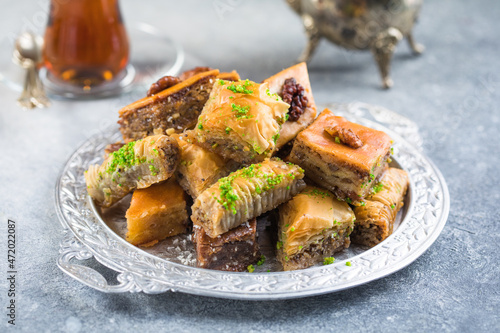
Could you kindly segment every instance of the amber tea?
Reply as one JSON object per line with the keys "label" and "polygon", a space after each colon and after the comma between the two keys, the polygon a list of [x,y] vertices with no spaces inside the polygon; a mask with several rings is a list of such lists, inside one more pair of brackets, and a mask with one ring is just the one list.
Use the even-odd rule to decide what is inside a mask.
{"label": "amber tea", "polygon": [[51,0],[49,19],[45,34],[45,42],[43,54],[44,64],[51,76],[65,83],[80,86],[84,89],[89,89],[94,86],[113,81],[122,75],[129,60],[129,44],[127,35],[120,12],[118,0]]}

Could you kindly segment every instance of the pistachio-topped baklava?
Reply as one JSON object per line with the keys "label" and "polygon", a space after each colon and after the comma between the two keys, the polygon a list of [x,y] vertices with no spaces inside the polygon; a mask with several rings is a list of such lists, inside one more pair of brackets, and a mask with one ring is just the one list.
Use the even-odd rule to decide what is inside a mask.
{"label": "pistachio-topped baklava", "polygon": [[220,179],[197,197],[192,208],[192,220],[194,224],[203,227],[208,236],[213,238],[226,232],[255,217],[275,208],[282,203],[288,200],[305,186],[303,170],[294,164],[284,162],[280,160],[272,159],[248,166],[230,174],[226,177]]}
{"label": "pistachio-topped baklava", "polygon": [[383,132],[350,122],[342,117],[337,117],[330,110],[325,109],[312,124],[298,135],[294,143],[289,159],[293,163],[300,165],[305,170],[307,177],[323,187],[333,192],[338,198],[356,206],[361,205],[364,199],[370,192],[372,187],[384,173],[388,166],[387,161],[390,155],[391,138]]}
{"label": "pistachio-topped baklava", "polygon": [[175,139],[164,135],[158,135],[154,136],[150,136],[140,140],[130,142],[108,156],[101,165],[91,165],[85,173],[85,179],[88,193],[100,206],[109,207],[124,197],[129,193],[135,189],[147,188],[153,184],[161,182],[171,177],[176,169],[179,159],[179,147]]}
{"label": "pistachio-topped baklava", "polygon": [[252,163],[261,161],[271,156],[275,149],[281,128],[287,114],[289,106],[277,95],[270,94],[267,83],[259,84],[248,80],[235,82],[219,80],[215,82],[208,100],[203,109],[195,128],[198,144],[227,159],[231,159],[241,163]]}
{"label": "pistachio-topped baklava", "polygon": [[283,266],[284,270],[291,270],[307,268],[319,262],[350,245],[349,235],[353,228],[355,218],[352,210],[347,203],[337,200],[331,192],[316,187],[308,186],[289,201],[279,207],[279,230],[277,248],[277,256]]}
{"label": "pistachio-topped baklava", "polygon": [[364,206],[355,207],[354,211],[356,218],[355,228],[352,237],[353,243],[369,246],[375,246],[392,234],[394,224],[398,211],[403,207],[403,203],[409,183],[409,179],[407,173],[403,170],[395,168],[389,168],[380,181],[372,189],[372,193],[366,198]]}

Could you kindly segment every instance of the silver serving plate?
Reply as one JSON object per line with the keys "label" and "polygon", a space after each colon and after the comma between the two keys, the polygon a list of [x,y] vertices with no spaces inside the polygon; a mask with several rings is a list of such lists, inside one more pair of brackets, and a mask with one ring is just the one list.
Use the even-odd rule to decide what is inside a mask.
{"label": "silver serving plate", "polygon": [[[65,231],[57,264],[63,271],[77,280],[93,288],[107,293],[128,292],[162,293],[168,291],[179,291],[193,294],[225,298],[255,300],[281,299],[303,297],[333,292],[357,286],[383,277],[403,268],[418,258],[437,239],[447,220],[450,200],[446,184],[439,170],[421,152],[422,141],[415,124],[402,116],[383,108],[360,103],[329,106],[336,114],[344,116],[350,120],[388,133],[394,140],[396,165],[407,171],[410,176],[410,186],[405,203],[405,208],[400,212],[399,225],[391,236],[373,248],[353,247],[335,256],[336,263],[325,266],[317,266],[302,270],[286,272],[279,271],[279,265],[274,258],[272,241],[263,236],[258,240],[268,260],[253,273],[235,273],[195,268],[195,257],[189,236],[179,236],[163,241],[151,248],[144,249],[133,246],[124,240],[126,224],[123,216],[127,205],[126,200],[114,208],[103,211],[93,205],[86,193],[86,187],[83,174],[90,164],[100,163],[105,145],[120,140],[120,133],[115,129],[90,137],[68,160],[56,185],[56,210]],[[74,262],[93,258],[105,266],[117,272],[117,283],[110,283],[96,269]],[[351,261],[351,266],[346,266],[347,261]],[[259,226],[266,227],[265,221]]]}

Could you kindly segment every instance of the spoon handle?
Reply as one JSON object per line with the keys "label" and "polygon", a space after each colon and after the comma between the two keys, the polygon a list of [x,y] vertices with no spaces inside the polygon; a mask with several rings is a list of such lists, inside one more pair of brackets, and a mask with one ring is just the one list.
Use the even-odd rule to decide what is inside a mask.
{"label": "spoon handle", "polygon": [[32,95],[31,91],[32,91],[33,74],[34,66],[32,65],[27,67],[26,76],[24,82],[23,90],[20,97],[19,97],[17,101],[20,106],[25,109],[32,109],[36,107],[36,106],[32,101]]}
{"label": "spoon handle", "polygon": [[38,70],[34,68],[34,79],[32,91],[32,101],[36,106],[40,108],[48,107],[52,104],[51,103],[47,96],[46,96],[44,88],[39,76]]}

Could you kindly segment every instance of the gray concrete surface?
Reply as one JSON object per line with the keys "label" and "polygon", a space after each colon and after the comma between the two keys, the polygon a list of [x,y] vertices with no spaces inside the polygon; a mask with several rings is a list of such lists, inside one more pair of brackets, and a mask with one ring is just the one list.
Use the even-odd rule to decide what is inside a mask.
{"label": "gray concrete surface", "polygon": [[[442,234],[431,248],[410,266],[386,278],[344,292],[288,301],[252,302],[214,299],[178,293],[156,295],[134,294],[107,295],[88,288],[62,273],[55,265],[62,233],[54,208],[54,185],[63,164],[76,147],[98,129],[117,120],[117,108],[133,100],[133,96],[86,102],[56,101],[49,110],[23,111],[16,106],[17,93],[0,84],[0,221],[0,259],[0,331],[47,332],[147,332],[164,331],[185,332],[214,331],[305,332],[320,331],[369,332],[500,332],[499,305],[499,250],[500,118],[500,2],[493,0],[463,1],[435,0],[425,2],[414,36],[428,48],[422,57],[412,57],[406,44],[399,45],[391,71],[396,86],[390,91],[381,91],[377,70],[369,53],[348,53],[323,41],[309,67],[313,90],[318,103],[361,101],[387,107],[417,122],[425,141],[425,152],[441,170],[449,186],[451,198],[450,216]],[[146,21],[163,29],[182,43],[190,57],[225,70],[237,69],[243,76],[258,81],[290,65],[302,50],[305,40],[299,20],[283,1],[234,1],[224,0],[196,1],[122,0],[125,21]],[[17,31],[27,20],[36,23],[43,15],[48,1],[0,1],[0,38]],[[17,222],[17,316],[15,329],[7,324],[6,239],[8,217]],[[219,15],[215,8],[220,3],[227,4],[226,11]]]}

